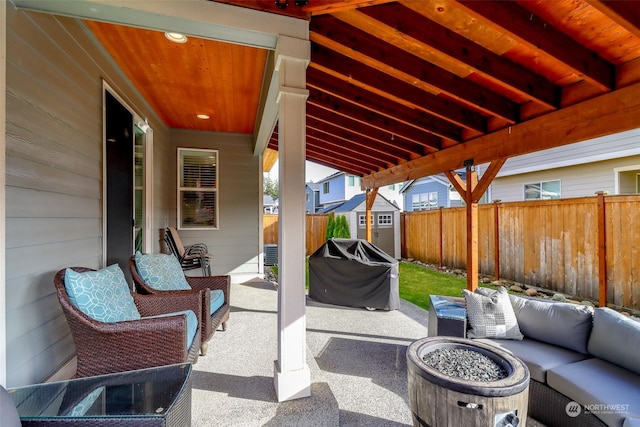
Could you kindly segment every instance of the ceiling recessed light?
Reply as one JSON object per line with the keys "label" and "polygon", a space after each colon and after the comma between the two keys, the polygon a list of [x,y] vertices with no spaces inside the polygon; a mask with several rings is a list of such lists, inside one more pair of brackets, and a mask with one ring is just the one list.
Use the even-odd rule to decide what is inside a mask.
{"label": "ceiling recessed light", "polygon": [[206,114],[199,114],[198,113],[197,118],[204,120],[206,120],[210,118],[210,116]]}
{"label": "ceiling recessed light", "polygon": [[176,43],[186,43],[187,39],[188,38],[184,35],[180,33],[170,32],[165,32],[165,37],[169,40]]}

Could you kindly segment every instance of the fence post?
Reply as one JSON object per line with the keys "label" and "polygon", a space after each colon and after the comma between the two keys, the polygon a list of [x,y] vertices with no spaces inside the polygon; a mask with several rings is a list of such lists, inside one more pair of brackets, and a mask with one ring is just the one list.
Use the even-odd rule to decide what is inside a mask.
{"label": "fence post", "polygon": [[440,238],[439,247],[439,268],[443,268],[443,256],[444,252],[443,247],[444,238],[443,227],[443,206],[439,206],[439,234]]}
{"label": "fence post", "polygon": [[497,199],[493,201],[494,205],[494,274],[495,280],[499,280],[500,276],[500,232],[499,209],[499,203],[502,201]]}
{"label": "fence post", "polygon": [[606,249],[606,223],[605,200],[605,192],[603,191],[596,192],[597,198],[598,232],[598,251],[599,273],[599,307],[606,307],[607,303],[607,272]]}

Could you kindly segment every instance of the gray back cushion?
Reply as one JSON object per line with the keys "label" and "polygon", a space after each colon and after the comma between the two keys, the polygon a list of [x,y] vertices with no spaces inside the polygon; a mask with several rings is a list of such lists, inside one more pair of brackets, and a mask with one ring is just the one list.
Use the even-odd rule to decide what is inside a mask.
{"label": "gray back cushion", "polygon": [[521,332],[527,337],[540,341],[559,346],[585,354],[589,354],[587,347],[593,323],[593,308],[570,303],[552,302],[515,296],[511,295],[511,301]]}
{"label": "gray back cushion", "polygon": [[640,343],[640,322],[625,316],[611,309],[603,307],[596,309],[594,314],[593,329],[588,344],[589,353],[594,356],[620,366],[640,375],[640,353],[638,349],[637,343]]}

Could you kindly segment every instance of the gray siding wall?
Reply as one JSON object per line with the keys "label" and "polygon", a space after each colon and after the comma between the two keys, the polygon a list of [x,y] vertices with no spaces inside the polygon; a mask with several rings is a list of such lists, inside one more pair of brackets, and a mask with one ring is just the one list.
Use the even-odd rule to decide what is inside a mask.
{"label": "gray siding wall", "polygon": [[231,274],[234,283],[258,276],[259,266],[259,255],[262,251],[258,244],[262,231],[260,219],[262,215],[260,206],[262,198],[261,185],[262,177],[260,159],[253,155],[253,144],[251,135],[229,134],[172,130],[170,136],[173,146],[172,163],[163,166],[170,169],[171,183],[166,183],[164,198],[173,200],[173,208],[170,213],[169,224],[177,224],[176,194],[177,176],[176,156],[178,147],[215,149],[219,151],[219,230],[180,230],[179,234],[186,245],[201,242],[206,244],[212,254],[212,274]]}
{"label": "gray siding wall", "polygon": [[561,198],[592,196],[598,191],[605,191],[615,195],[615,174],[614,169],[620,167],[640,165],[640,156],[629,157],[553,169],[504,177],[497,177],[491,185],[491,193],[493,198],[504,202],[524,200],[523,185],[529,183],[559,179],[561,183]]}
{"label": "gray siding wall", "polygon": [[[36,13],[18,11],[10,4],[7,8],[7,74],[6,203],[7,207],[6,246],[7,386],[13,387],[42,381],[73,356],[75,350],[67,324],[54,291],[53,276],[60,269],[74,265],[97,268],[102,266],[102,77],[106,78],[112,87],[142,114],[147,114],[151,125],[155,130],[155,147],[162,146],[166,133],[135,92],[76,20]],[[156,213],[168,211],[169,202],[158,192]],[[163,174],[159,167],[155,175]],[[161,150],[157,158],[164,158]]]}

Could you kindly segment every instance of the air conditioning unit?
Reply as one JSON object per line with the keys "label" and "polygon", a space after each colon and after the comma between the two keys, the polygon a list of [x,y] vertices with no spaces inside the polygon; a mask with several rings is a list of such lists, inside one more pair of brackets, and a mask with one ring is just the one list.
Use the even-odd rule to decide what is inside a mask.
{"label": "air conditioning unit", "polygon": [[264,264],[267,266],[273,266],[278,264],[278,248],[277,244],[264,244]]}

